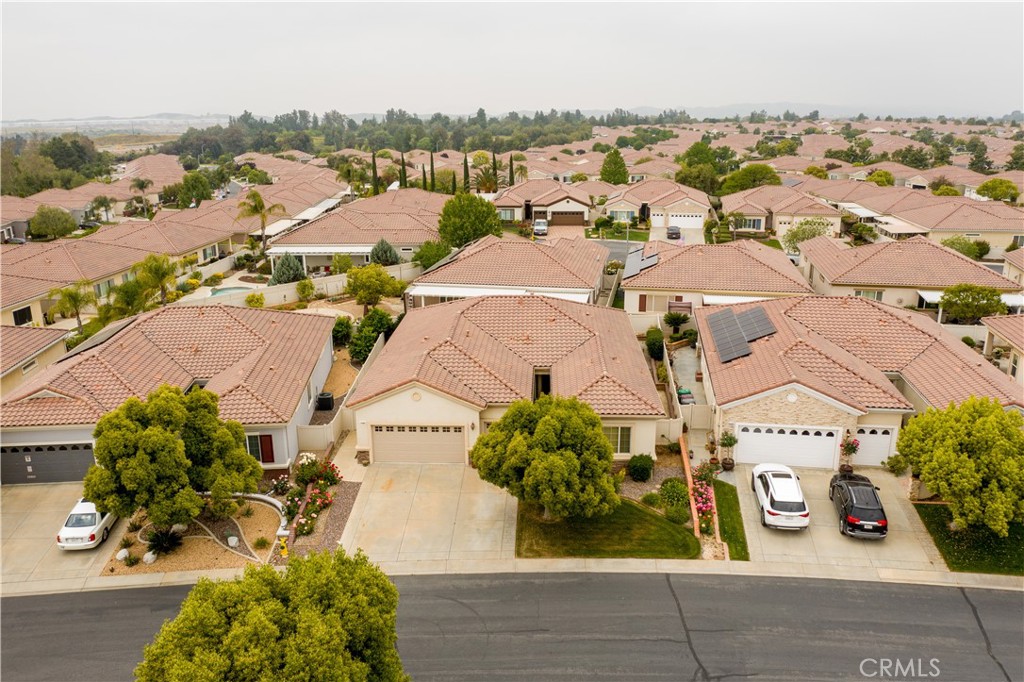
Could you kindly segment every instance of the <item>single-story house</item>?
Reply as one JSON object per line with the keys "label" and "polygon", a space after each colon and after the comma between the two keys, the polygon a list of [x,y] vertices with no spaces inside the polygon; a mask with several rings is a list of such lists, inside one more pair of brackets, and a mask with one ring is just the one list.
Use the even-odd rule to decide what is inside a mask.
{"label": "single-story house", "polygon": [[549,179],[525,181],[502,190],[494,197],[493,202],[502,220],[508,222],[530,221],[543,218],[553,225],[589,225],[590,195],[572,185]]}
{"label": "single-story house", "polygon": [[1006,373],[1019,384],[1024,386],[1024,345],[1024,315],[1015,315],[994,316],[982,318],[982,322],[987,329],[983,350],[986,357],[992,357],[993,351],[996,346],[1005,346],[1009,348],[1009,355],[1006,366]]}
{"label": "single-story house", "polygon": [[1003,276],[1018,283],[1024,284],[1024,248],[1020,248],[1004,253],[1003,271],[1002,272]]}
{"label": "single-story house", "polygon": [[1019,299],[1022,286],[958,252],[920,236],[898,241],[887,241],[853,247],[830,237],[818,237],[801,243],[800,267],[816,293],[829,296],[858,296],[895,306],[938,310],[938,301],[945,289],[958,284],[971,284],[994,288],[1003,293]]}
{"label": "single-story house", "polygon": [[345,406],[354,411],[358,451],[366,451],[374,462],[466,462],[477,437],[502,416],[512,402],[548,394],[577,397],[598,412],[617,457],[654,452],[658,419],[666,418],[663,403],[626,314],[616,309],[538,296],[503,296],[465,299],[409,311],[388,342],[371,355],[349,393]]}
{"label": "single-story house", "polygon": [[909,224],[928,230],[929,239],[939,242],[959,233],[973,240],[984,240],[990,244],[993,254],[997,254],[1011,245],[1024,246],[1024,210],[998,202],[978,202],[952,197],[953,201],[942,202],[905,210],[901,209],[892,211],[893,216]]}
{"label": "single-story house", "polygon": [[41,204],[31,199],[14,196],[5,196],[0,204],[0,241],[6,242],[14,238],[22,239],[26,238],[29,220],[33,217]]}
{"label": "single-story house", "polygon": [[701,306],[729,304],[787,296],[805,295],[813,292],[799,271],[784,253],[751,240],[739,240],[722,244],[698,244],[677,246],[667,242],[648,242],[643,249],[638,249],[628,255],[621,285],[624,295],[624,309],[631,314],[655,313],[661,315],[670,311],[688,313]]}
{"label": "single-story house", "polygon": [[637,164],[632,165],[628,168],[630,184],[636,183],[653,178],[663,178],[673,180],[677,171],[679,170],[679,164],[670,159],[656,158]]}
{"label": "single-story house", "polygon": [[0,329],[0,394],[5,396],[22,384],[39,374],[45,368],[66,354],[64,339],[68,332],[62,329],[2,325]]}
{"label": "single-story house", "polygon": [[829,172],[829,179],[848,179],[863,182],[875,171],[885,171],[892,174],[895,186],[903,186],[907,179],[917,175],[919,170],[896,162],[886,161],[859,167],[852,167],[845,169],[834,169]]}
{"label": "single-story house", "polygon": [[537,242],[511,235],[500,237],[489,235],[460,249],[416,278],[405,292],[406,308],[417,308],[458,299],[477,296],[537,294],[584,303],[596,303],[601,288],[609,252],[607,248],[583,237]]}
{"label": "single-story house", "polygon": [[942,177],[949,181],[949,184],[959,191],[965,196],[972,199],[985,201],[989,199],[977,194],[976,189],[990,177],[965,168],[950,165],[946,165],[925,170],[921,170],[907,178],[904,183],[906,187],[917,190],[926,190],[933,181]]}
{"label": "single-story house", "polygon": [[606,198],[617,191],[624,188],[621,186],[599,180],[588,180],[576,183],[573,186],[585,193],[591,198],[593,202],[602,197]]}
{"label": "single-story house", "polygon": [[729,430],[739,438],[732,455],[737,462],[754,464],[770,461],[795,466],[835,469],[839,463],[840,445],[846,434],[860,442],[854,465],[877,466],[892,454],[903,420],[932,407],[940,409],[974,396],[994,398],[1009,409],[1024,409],[1020,386],[927,316],[858,297],[805,296],[697,310],[695,315],[700,341],[702,380],[712,411],[715,438]]}
{"label": "single-story house", "polygon": [[175,306],[162,308],[111,325],[11,393],[0,403],[0,461],[4,483],[37,483],[81,480],[93,460],[93,431],[99,419],[131,397],[143,398],[164,383],[186,390],[198,385],[219,395],[220,418],[239,421],[245,429],[247,449],[267,470],[288,468],[298,454],[298,426],[308,424],[333,362],[332,330],[334,318],[281,311],[219,306]]}
{"label": "single-story house", "polygon": [[674,226],[696,230],[702,233],[704,221],[712,215],[711,201],[705,193],[667,179],[653,178],[626,187],[608,196],[604,209],[605,214],[618,222],[630,222],[634,217],[642,221],[649,221],[652,227],[665,227]]}
{"label": "single-story house", "polygon": [[725,214],[738,213],[744,217],[743,231],[766,234],[775,234],[780,240],[791,227],[795,226],[805,219],[823,219],[830,225],[830,235],[838,236],[841,228],[841,212],[821,200],[810,196],[796,189],[780,185],[766,185],[727,195],[722,198],[722,210]]}

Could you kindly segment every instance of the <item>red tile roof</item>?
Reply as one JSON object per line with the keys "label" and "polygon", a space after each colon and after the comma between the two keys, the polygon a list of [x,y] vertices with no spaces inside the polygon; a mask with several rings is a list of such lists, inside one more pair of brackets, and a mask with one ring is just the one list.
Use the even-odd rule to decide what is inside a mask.
{"label": "red tile roof", "polygon": [[1009,315],[993,316],[982,318],[982,323],[986,326],[994,333],[1009,343],[1017,349],[1024,350],[1024,315],[1018,314],[1016,315]]}
{"label": "red tile roof", "polygon": [[783,185],[768,185],[730,194],[722,197],[722,210],[726,213],[735,212],[764,214],[768,212],[784,214],[839,217],[840,212],[822,201],[811,197],[800,191]]}
{"label": "red tile roof", "polygon": [[533,206],[547,206],[557,203],[566,199],[570,199],[586,207],[590,207],[590,195],[572,185],[568,185],[552,179],[541,179],[526,181],[500,191],[494,198],[494,204],[498,207],[523,207],[527,201]]}
{"label": "red tile roof", "polygon": [[651,178],[628,186],[608,196],[608,204],[614,203],[618,201],[624,201],[639,207],[643,202],[654,208],[661,208],[673,205],[685,199],[689,199],[710,209],[711,205],[708,196],[702,191],[682,185],[671,180],[659,178]]}
{"label": "red tile roof", "polygon": [[60,342],[68,334],[67,330],[49,328],[5,325],[0,328],[0,375],[5,375],[11,370],[22,365],[43,351]]}
{"label": "red tile roof", "polygon": [[491,404],[504,404],[532,396],[535,367],[550,369],[552,393],[564,396],[577,396],[589,403],[600,415],[657,416],[665,414],[657,391],[625,312],[614,309],[536,296],[472,298],[410,311],[352,393],[347,404],[356,407],[396,388],[417,382],[481,408]]}

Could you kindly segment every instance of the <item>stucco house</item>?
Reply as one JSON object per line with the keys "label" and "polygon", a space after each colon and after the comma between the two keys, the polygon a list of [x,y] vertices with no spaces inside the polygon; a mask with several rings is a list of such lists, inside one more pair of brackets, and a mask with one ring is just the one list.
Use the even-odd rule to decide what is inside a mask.
{"label": "stucco house", "polygon": [[287,469],[298,454],[298,427],[308,424],[333,363],[332,330],[334,318],[290,312],[222,306],[169,306],[112,324],[5,397],[0,405],[0,461],[4,483],[36,483],[80,480],[93,462],[93,431],[99,419],[131,397],[143,398],[163,383],[186,389],[198,385],[219,395],[220,416],[243,424],[250,454],[259,459],[265,469]]}
{"label": "stucco house", "polygon": [[1002,272],[1003,276],[1016,282],[1024,284],[1024,249],[1019,248],[1004,254],[1004,260]]}
{"label": "stucco house", "polygon": [[40,373],[43,369],[62,357],[66,352],[64,339],[68,332],[62,329],[0,325],[0,395],[5,396]]}
{"label": "stucco house", "polygon": [[728,430],[739,438],[732,455],[737,462],[754,464],[769,461],[795,466],[834,469],[839,465],[840,444],[847,433],[861,443],[853,465],[876,466],[892,454],[903,420],[930,407],[941,409],[975,395],[993,398],[1008,409],[1024,409],[1024,399],[1019,386],[931,319],[920,314],[857,297],[806,296],[696,310],[695,318],[699,334],[704,389],[713,411],[713,428],[716,438]]}
{"label": "stucco house", "polygon": [[949,248],[919,236],[904,240],[880,242],[854,247],[828,237],[818,237],[801,244],[800,268],[816,293],[831,296],[857,296],[896,306],[938,310],[938,301],[945,289],[958,284],[971,284],[994,288],[1007,295],[1020,294],[1022,285],[1007,278]]}
{"label": "stucco house", "polygon": [[502,237],[489,235],[460,249],[416,278],[405,292],[406,309],[416,308],[473,296],[537,294],[584,303],[596,303],[600,292],[609,251],[599,244],[581,237],[538,242],[507,234]]}
{"label": "stucco house", "polygon": [[667,242],[648,242],[644,247],[629,254],[620,287],[624,292],[624,310],[633,315],[655,313],[658,317],[669,311],[689,313],[702,306],[736,303],[786,296],[803,295],[813,292],[799,271],[784,253],[751,240],[739,240],[722,244],[675,245]]}
{"label": "stucco house", "polygon": [[589,225],[591,203],[589,194],[571,185],[552,179],[526,180],[525,181],[502,190],[494,197],[493,202],[502,220],[508,222],[532,221],[538,219],[545,219],[552,225]]}
{"label": "stucco house", "polygon": [[608,196],[604,209],[605,214],[618,222],[629,222],[635,217],[642,221],[649,221],[652,227],[662,227],[677,226],[685,229],[696,230],[701,236],[705,219],[711,216],[712,210],[711,202],[705,193],[667,179],[652,178],[628,186]]}
{"label": "stucco house", "polygon": [[366,451],[374,462],[468,462],[468,453],[478,437],[518,399],[534,399],[543,394],[578,397],[596,410],[618,457],[654,452],[658,419],[665,418],[665,409],[627,316],[620,310],[539,296],[504,296],[466,299],[409,311],[386,345],[374,351],[350,391],[345,405],[354,412],[358,451]]}
{"label": "stucco house", "polygon": [[994,348],[1005,345],[1009,350],[1005,370],[1007,374],[1019,384],[1024,387],[1024,340],[1024,314],[985,317],[981,320],[987,329],[983,350],[985,357],[992,357]]}
{"label": "stucco house", "polygon": [[738,213],[744,217],[743,230],[763,234],[775,234],[780,240],[791,227],[795,226],[805,219],[820,219],[829,223],[831,235],[838,236],[841,228],[841,212],[824,202],[793,188],[781,185],[766,185],[727,195],[722,198],[722,210],[725,214]]}
{"label": "stucco house", "polygon": [[949,181],[949,184],[959,191],[965,196],[972,199],[984,201],[989,199],[977,194],[976,189],[990,177],[965,168],[950,165],[946,165],[919,171],[905,179],[905,187],[917,190],[926,190],[932,182],[940,178],[944,178]]}

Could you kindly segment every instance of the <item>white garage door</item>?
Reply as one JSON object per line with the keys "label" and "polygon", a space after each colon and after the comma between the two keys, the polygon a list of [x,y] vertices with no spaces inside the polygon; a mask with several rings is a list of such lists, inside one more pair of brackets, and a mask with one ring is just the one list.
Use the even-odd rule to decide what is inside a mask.
{"label": "white garage door", "polygon": [[463,427],[435,425],[428,426],[412,425],[374,425],[373,430],[373,444],[372,459],[376,462],[451,463],[466,463],[466,445]]}
{"label": "white garage door", "polygon": [[699,214],[685,213],[669,213],[669,226],[677,226],[681,228],[692,228],[703,229],[703,216]]}
{"label": "white garage door", "polygon": [[656,227],[660,227],[665,226],[664,212],[651,212],[650,217],[650,222],[651,226]]}
{"label": "white garage door", "polygon": [[754,464],[769,462],[798,467],[823,468],[833,469],[840,439],[841,430],[833,427],[809,426],[785,426],[769,424],[738,424],[736,433],[738,441],[733,450],[735,462]]}
{"label": "white garage door", "polygon": [[864,426],[857,429],[855,438],[859,441],[858,451],[851,462],[855,465],[866,466],[881,466],[881,462],[888,458],[891,454],[894,435],[894,429],[890,427],[880,427]]}

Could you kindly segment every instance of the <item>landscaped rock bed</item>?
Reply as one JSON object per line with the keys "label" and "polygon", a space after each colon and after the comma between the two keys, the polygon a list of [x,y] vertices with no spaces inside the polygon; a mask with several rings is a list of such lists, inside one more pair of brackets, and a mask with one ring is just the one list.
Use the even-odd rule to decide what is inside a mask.
{"label": "landscaped rock bed", "polygon": [[360,487],[360,483],[343,481],[329,488],[334,500],[333,504],[321,513],[314,531],[311,535],[297,537],[291,550],[295,556],[304,556],[311,552],[327,550],[332,551],[337,549],[342,534],[355,502]]}
{"label": "landscaped rock bed", "polygon": [[645,482],[635,482],[627,474],[620,487],[620,495],[639,502],[644,494],[656,491],[663,481],[668,478],[677,478],[686,479],[682,464],[681,455],[665,452],[659,452],[655,463],[651,478]]}

